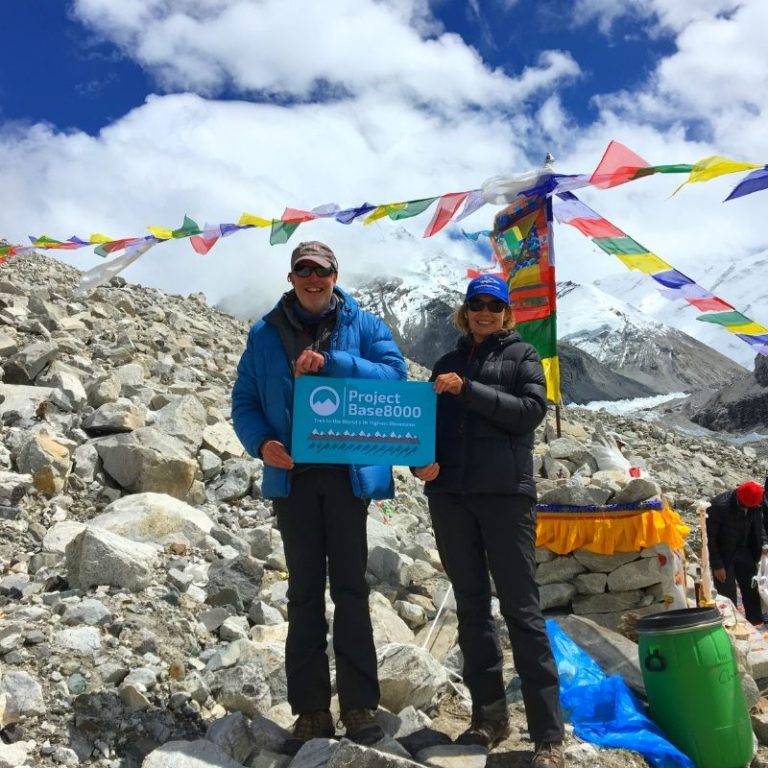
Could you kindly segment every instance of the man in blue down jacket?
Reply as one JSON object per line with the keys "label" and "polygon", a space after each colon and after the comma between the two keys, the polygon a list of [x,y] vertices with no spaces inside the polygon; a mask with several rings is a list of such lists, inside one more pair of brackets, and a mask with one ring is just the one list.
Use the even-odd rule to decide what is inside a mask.
{"label": "man in blue down jacket", "polygon": [[325,375],[329,377],[405,380],[405,362],[383,321],[358,307],[353,298],[337,287],[338,264],[329,246],[312,241],[300,243],[292,253],[289,280],[293,287],[268,314],[251,328],[246,348],[239,363],[231,400],[234,429],[247,452],[264,460],[262,495],[273,500],[289,573],[286,665],[288,700],[297,719],[283,751],[293,755],[307,739],[335,736],[335,729],[329,709],[331,696],[324,595],[327,574],[335,607],[333,639],[340,710],[346,736],[362,744],[376,743],[384,734],[372,715],[379,703],[379,687],[365,576],[367,558],[366,511],[370,499],[393,497],[394,487],[389,466],[295,464],[290,454],[294,378],[303,375]]}

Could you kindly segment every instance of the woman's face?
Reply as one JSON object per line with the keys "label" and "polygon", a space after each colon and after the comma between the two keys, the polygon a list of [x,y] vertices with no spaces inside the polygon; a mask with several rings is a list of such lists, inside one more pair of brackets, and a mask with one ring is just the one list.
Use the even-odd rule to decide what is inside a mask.
{"label": "woman's face", "polygon": [[488,336],[502,330],[508,306],[497,298],[486,294],[478,294],[466,303],[469,330],[475,342],[479,343]]}

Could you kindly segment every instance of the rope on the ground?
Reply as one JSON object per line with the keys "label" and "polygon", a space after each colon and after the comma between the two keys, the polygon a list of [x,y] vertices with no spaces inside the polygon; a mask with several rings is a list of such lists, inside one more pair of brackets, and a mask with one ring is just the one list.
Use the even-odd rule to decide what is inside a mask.
{"label": "rope on the ground", "polygon": [[426,638],[422,646],[423,649],[426,649],[433,632],[449,597],[453,589],[450,583],[436,615],[433,621]]}

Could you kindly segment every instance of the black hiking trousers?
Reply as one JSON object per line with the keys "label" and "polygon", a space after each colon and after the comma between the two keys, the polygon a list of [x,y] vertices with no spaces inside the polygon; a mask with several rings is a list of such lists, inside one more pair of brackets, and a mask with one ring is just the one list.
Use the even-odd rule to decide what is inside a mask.
{"label": "black hiking trousers", "polygon": [[353,495],[347,469],[334,467],[312,467],[293,477],[290,497],[273,500],[283,544],[288,571],[288,633],[286,643],[286,668],[288,700],[295,715],[329,709],[332,694],[327,646],[328,624],[326,620],[325,598],[326,576],[329,580],[331,597],[334,603],[333,638],[336,672],[336,686],[342,711],[357,708],[376,709],[380,700],[377,666],[368,602],[369,590],[365,577],[367,562],[367,502]]}
{"label": "black hiking trousers", "polygon": [[758,590],[752,583],[752,579],[757,573],[757,565],[747,550],[743,548],[737,550],[731,563],[726,568],[726,578],[723,583],[715,579],[715,586],[718,592],[731,600],[736,607],[737,603],[737,583],[741,594],[746,620],[755,625],[762,623],[762,608]]}
{"label": "black hiking trousers", "polygon": [[464,655],[464,681],[470,690],[474,714],[480,714],[481,708],[505,699],[505,688],[502,676],[503,660],[491,613],[491,589],[489,569],[494,581],[501,611],[508,627],[516,671],[519,675],[530,735],[534,742],[558,742],[563,739],[564,729],[559,700],[559,680],[540,607],[538,587],[535,581],[535,503],[525,495],[463,494],[432,493],[429,497],[429,507],[441,561],[453,585],[457,606],[459,644]]}

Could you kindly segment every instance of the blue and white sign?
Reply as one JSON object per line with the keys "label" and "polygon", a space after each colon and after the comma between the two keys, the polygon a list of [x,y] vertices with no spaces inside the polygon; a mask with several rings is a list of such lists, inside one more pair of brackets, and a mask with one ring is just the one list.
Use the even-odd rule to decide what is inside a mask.
{"label": "blue and white sign", "polygon": [[422,466],[434,461],[436,397],[431,383],[360,379],[339,379],[305,375],[295,381],[291,455],[296,462]]}

